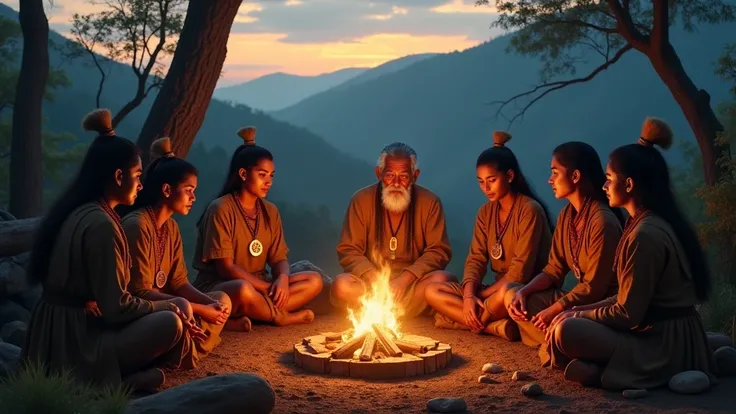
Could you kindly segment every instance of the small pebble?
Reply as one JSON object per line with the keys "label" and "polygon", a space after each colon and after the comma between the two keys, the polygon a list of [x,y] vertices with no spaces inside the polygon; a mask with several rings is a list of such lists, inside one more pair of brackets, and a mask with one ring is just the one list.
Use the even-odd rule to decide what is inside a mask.
{"label": "small pebble", "polygon": [[337,344],[333,343],[329,343],[324,346],[329,350],[333,350],[337,348]]}
{"label": "small pebble", "polygon": [[467,411],[467,404],[463,398],[434,398],[429,400],[426,407],[428,412],[441,413],[458,413]]}
{"label": "small pebble", "polygon": [[512,380],[515,381],[520,381],[525,380],[530,378],[530,374],[528,372],[522,371],[515,371],[512,376]]}
{"label": "small pebble", "polygon": [[482,372],[486,373],[495,374],[500,373],[504,370],[497,364],[493,363],[486,363],[482,368]]}
{"label": "small pebble", "polygon": [[486,374],[479,376],[478,381],[478,383],[494,384],[497,383],[490,375]]}
{"label": "small pebble", "polygon": [[646,397],[648,395],[648,391],[645,389],[626,389],[628,390],[624,390],[622,394],[624,398],[629,399],[637,399]]}
{"label": "small pebble", "polygon": [[541,386],[538,384],[534,382],[526,384],[522,388],[522,394],[528,397],[534,397],[539,396],[543,394],[543,390]]}

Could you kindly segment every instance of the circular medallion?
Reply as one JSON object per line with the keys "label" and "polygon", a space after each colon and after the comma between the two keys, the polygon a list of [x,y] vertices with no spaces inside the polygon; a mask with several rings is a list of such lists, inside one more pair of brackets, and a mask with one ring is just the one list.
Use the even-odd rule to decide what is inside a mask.
{"label": "circular medallion", "polygon": [[165,272],[161,270],[156,274],[155,281],[156,286],[158,289],[162,289],[165,285],[167,281],[167,276]]}
{"label": "circular medallion", "polygon": [[257,257],[261,255],[263,251],[263,246],[261,242],[257,239],[254,239],[249,245],[249,250],[252,256]]}
{"label": "circular medallion", "polygon": [[497,243],[492,246],[491,251],[491,257],[496,260],[500,259],[502,257],[503,253],[503,248],[501,244]]}

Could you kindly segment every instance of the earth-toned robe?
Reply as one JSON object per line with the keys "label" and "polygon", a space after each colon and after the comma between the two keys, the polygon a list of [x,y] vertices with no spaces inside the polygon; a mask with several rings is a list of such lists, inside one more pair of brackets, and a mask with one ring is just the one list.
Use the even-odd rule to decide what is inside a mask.
{"label": "earth-toned robe", "polygon": [[[249,245],[253,239],[235,198],[232,194],[227,194],[212,201],[205,212],[199,225],[197,242],[192,266],[199,272],[193,285],[203,292],[213,291],[217,284],[232,280],[218,274],[214,260],[225,258],[232,258],[235,265],[256,276],[270,281],[266,265],[273,268],[276,263],[287,259],[289,250],[285,241],[280,214],[276,206],[264,199],[258,199],[261,204],[260,222],[256,237],[263,245],[263,253],[259,256],[253,256],[249,250]],[[277,311],[270,297],[264,296],[271,310],[272,318],[275,317]]]}
{"label": "earth-toned robe", "polygon": [[[581,316],[609,327],[617,332],[616,350],[602,372],[601,383],[606,389],[653,388],[666,385],[673,375],[686,370],[699,370],[714,378],[717,371],[713,354],[709,345],[701,320],[694,306],[697,302],[694,291],[693,278],[684,251],[671,226],[659,217],[649,214],[625,238],[618,257],[616,270],[619,287],[617,294],[607,305],[596,309],[581,311]],[[569,359],[553,345],[552,350],[552,365],[563,369]]]}
{"label": "earth-toned robe", "polygon": [[[615,215],[607,206],[600,202],[593,201],[585,208],[589,211],[582,211],[578,213],[583,215],[580,219],[587,219],[578,232],[581,245],[577,246],[579,254],[577,263],[580,270],[580,278],[577,285],[568,292],[561,291],[566,275],[573,270],[573,262],[570,229],[570,223],[575,217],[574,208],[569,203],[559,215],[547,264],[542,271],[554,281],[555,287],[528,295],[525,301],[529,319],[533,316],[557,302],[567,311],[573,307],[595,303],[615,294],[618,287],[615,273],[612,268],[616,250],[622,231],[620,223]],[[545,342],[545,334],[529,321],[517,321],[523,341],[526,345],[535,347]],[[548,361],[549,355],[546,347],[542,347],[539,352],[543,363]]]}
{"label": "earth-toned robe", "polygon": [[[34,310],[29,323],[23,355],[30,360],[45,363],[51,370],[72,369],[73,374],[80,380],[100,384],[118,384],[121,380],[121,369],[116,347],[119,332],[126,324],[150,313],[169,309],[166,301],[151,301],[136,297],[128,292],[127,287],[130,280],[130,270],[126,262],[129,250],[121,230],[97,203],[87,203],[74,210],[62,225],[51,253],[48,277],[43,283],[43,296]],[[189,343],[183,340],[156,361],[156,365],[165,368],[178,368],[183,357],[188,351]],[[86,301],[96,301],[102,313],[101,317],[90,316],[85,310]]]}
{"label": "earth-toned robe", "polygon": [[532,198],[519,194],[516,203],[507,219],[508,226],[500,242],[503,247],[503,255],[498,259],[491,258],[491,250],[496,242],[496,216],[499,210],[496,202],[488,202],[481,206],[476,217],[473,236],[465,264],[462,285],[452,283],[458,295],[462,297],[464,284],[471,282],[476,282],[478,291],[484,288],[482,281],[486,273],[489,263],[497,281],[505,276],[507,281],[526,284],[539,272],[546,263],[549,254],[552,236],[547,218],[541,205]]}
{"label": "earth-toned robe", "polygon": [[[162,257],[158,259],[160,268],[156,268],[156,228],[152,218],[146,209],[139,209],[125,216],[122,221],[131,251],[132,260],[131,277],[129,290],[132,294],[145,299],[149,292],[154,291],[173,296],[179,296],[176,291],[189,283],[187,275],[188,271],[185,264],[182,240],[178,224],[170,217],[164,224],[168,233]],[[198,317],[198,323],[209,337],[203,342],[194,341],[190,352],[182,362],[182,366],[186,368],[193,368],[197,366],[199,359],[203,358],[217,346],[221,341],[220,333],[224,325],[211,324]],[[160,269],[167,275],[162,288],[156,285],[155,276]],[[221,291],[208,294],[211,296],[224,295]]]}
{"label": "earth-toned robe", "polygon": [[[424,187],[414,184],[413,189],[414,220],[413,227],[413,238],[409,241],[408,210],[401,225],[397,222],[390,223],[388,212],[384,212],[383,217],[377,217],[375,205],[377,192],[380,188],[378,183],[358,190],[353,196],[347,209],[337,250],[338,259],[345,272],[360,280],[368,271],[390,269],[391,278],[397,277],[405,270],[414,275],[415,279],[406,291],[399,305],[403,308],[405,317],[414,317],[424,312],[428,308],[424,298],[415,298],[414,291],[418,282],[431,272],[445,269],[451,258],[451,250],[447,233],[443,206],[438,196]],[[389,239],[392,237],[391,224],[393,224],[398,243],[394,261],[390,259]],[[383,235],[376,236],[375,220],[383,220]],[[383,237],[382,245],[379,251],[377,237]]]}

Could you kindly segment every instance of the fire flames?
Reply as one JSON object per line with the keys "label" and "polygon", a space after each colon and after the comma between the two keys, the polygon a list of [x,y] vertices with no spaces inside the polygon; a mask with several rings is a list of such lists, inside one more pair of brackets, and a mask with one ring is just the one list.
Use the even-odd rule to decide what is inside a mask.
{"label": "fire flames", "polygon": [[[402,313],[402,309],[395,303],[393,293],[390,286],[390,278],[391,272],[390,267],[386,265],[382,265],[379,272],[379,276],[372,282],[367,291],[360,299],[360,309],[348,309],[348,317],[354,327],[349,337],[356,337],[368,332],[372,332],[374,324],[380,325],[393,333],[399,340],[402,336],[398,319]],[[351,338],[344,338],[347,340]]]}

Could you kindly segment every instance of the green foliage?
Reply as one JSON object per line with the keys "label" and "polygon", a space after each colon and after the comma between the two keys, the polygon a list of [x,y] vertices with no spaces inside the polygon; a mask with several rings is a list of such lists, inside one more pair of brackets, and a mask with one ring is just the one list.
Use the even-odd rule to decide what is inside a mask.
{"label": "green foliage", "polygon": [[[575,75],[577,65],[587,62],[586,56],[591,52],[602,57],[604,62],[612,62],[619,50],[625,52],[624,48],[634,46],[630,35],[624,31],[627,25],[646,40],[654,27],[653,1],[636,0],[620,2],[616,0],[529,0],[519,1],[497,0],[477,0],[475,5],[484,6],[494,5],[500,15],[499,19],[492,23],[492,27],[501,28],[508,31],[518,31],[513,35],[510,48],[521,54],[538,56],[544,63],[541,75],[544,82],[562,74]],[[686,30],[692,31],[700,24],[711,24],[732,21],[736,18],[736,6],[720,0],[670,0],[668,25],[678,20]]]}
{"label": "green foliage", "polygon": [[716,73],[726,80],[732,83],[731,93],[736,97],[736,43],[729,43],[725,48],[718,60],[718,66]]}
{"label": "green foliage", "polygon": [[113,414],[122,413],[130,394],[128,390],[122,387],[97,389],[76,381],[69,372],[48,375],[40,364],[27,364],[13,375],[0,381],[0,413],[8,413],[45,414],[49,413],[62,414]]}

